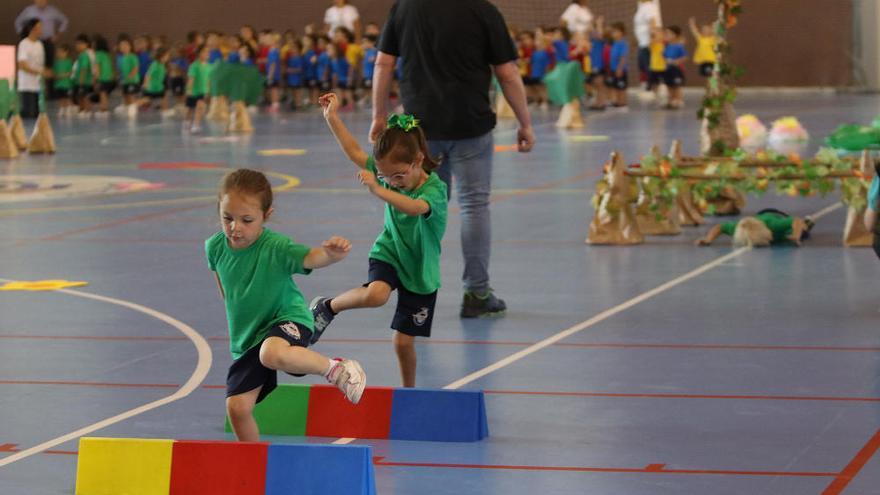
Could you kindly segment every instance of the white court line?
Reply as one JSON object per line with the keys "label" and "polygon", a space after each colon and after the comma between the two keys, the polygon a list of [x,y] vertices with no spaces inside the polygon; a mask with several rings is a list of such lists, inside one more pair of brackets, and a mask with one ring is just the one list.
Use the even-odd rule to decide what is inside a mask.
{"label": "white court line", "polygon": [[[479,370],[443,387],[444,389],[453,390],[457,389],[480,378],[522,359],[563,339],[571,336],[624,311],[661,293],[690,280],[714,268],[751,250],[750,248],[740,248],[705,264],[681,276],[667,282],[614,307],[604,311],[595,316],[534,344],[491,365]],[[838,202],[822,209],[814,214],[810,215],[814,220],[826,215],[842,207],[842,203]],[[351,443],[357,439],[353,438],[340,438],[332,443],[342,445]]]}
{"label": "white court line", "polygon": [[[211,366],[212,360],[212,352],[209,345],[202,335],[189,326],[170,316],[147,307],[134,303],[122,300],[69,289],[63,289],[56,291],[71,295],[99,301],[124,307],[140,312],[157,319],[177,329],[192,341],[198,353],[198,358],[195,369],[189,379],[174,393],[168,396],[132,409],[27,449],[0,460],[0,468],[74,439],[186,397],[197,388],[205,379]],[[0,278],[0,282],[11,282],[12,280]]]}

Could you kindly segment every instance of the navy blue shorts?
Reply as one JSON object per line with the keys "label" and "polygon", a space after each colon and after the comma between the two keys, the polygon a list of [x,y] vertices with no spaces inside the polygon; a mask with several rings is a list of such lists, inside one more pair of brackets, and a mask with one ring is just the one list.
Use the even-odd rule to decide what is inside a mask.
{"label": "navy blue shorts", "polygon": [[391,328],[409,336],[430,337],[437,295],[437,291],[426,295],[414,293],[403,287],[393,266],[386,262],[370,258],[369,265],[368,283],[363,285],[366,286],[375,281],[381,281],[387,283],[392,289],[398,291],[398,299],[396,311],[392,321]]}
{"label": "navy blue shorts", "polygon": [[[248,392],[262,386],[256,401],[261,401],[277,387],[277,371],[263,366],[259,356],[262,343],[254,346],[233,362],[228,371],[226,385],[226,398]],[[311,329],[303,325],[285,321],[274,325],[269,331],[266,337],[279,337],[288,342],[291,346],[308,347],[312,333]]]}
{"label": "navy blue shorts", "polygon": [[128,96],[140,94],[141,89],[140,85],[136,84],[123,84],[122,89],[123,94]]}
{"label": "navy blue shorts", "polygon": [[669,88],[677,88],[683,86],[685,81],[684,75],[682,70],[679,66],[673,65],[669,65],[664,75],[665,83]]}
{"label": "navy blue shorts", "polygon": [[712,73],[714,65],[713,63],[703,63],[699,65],[699,70],[700,74],[704,77],[710,77]]}
{"label": "navy blue shorts", "polygon": [[196,96],[190,95],[186,97],[186,101],[185,103],[187,108],[195,109],[199,101],[203,101],[206,97],[203,95]]}

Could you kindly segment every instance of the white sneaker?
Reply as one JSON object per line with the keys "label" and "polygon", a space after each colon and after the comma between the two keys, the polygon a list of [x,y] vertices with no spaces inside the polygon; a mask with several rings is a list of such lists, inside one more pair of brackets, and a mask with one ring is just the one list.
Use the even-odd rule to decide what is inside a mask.
{"label": "white sneaker", "polygon": [[80,111],[77,113],[77,117],[82,120],[86,120],[91,118],[92,117],[92,113],[87,111]]}
{"label": "white sneaker", "polygon": [[126,105],[122,104],[114,108],[113,113],[117,115],[125,115],[128,110]]}
{"label": "white sneaker", "polygon": [[138,108],[137,104],[129,104],[127,108],[127,114],[129,118],[133,118],[137,116],[138,112]]}
{"label": "white sneaker", "polygon": [[97,118],[109,118],[111,112],[107,111],[96,111],[94,115]]}
{"label": "white sneaker", "polygon": [[161,116],[164,118],[173,118],[177,115],[177,111],[173,109],[166,109],[161,112]]}
{"label": "white sneaker", "polygon": [[338,358],[333,358],[337,363],[326,377],[328,382],[333,384],[341,390],[350,402],[357,404],[360,400],[366,385],[366,375],[360,364],[354,360],[345,360]]}

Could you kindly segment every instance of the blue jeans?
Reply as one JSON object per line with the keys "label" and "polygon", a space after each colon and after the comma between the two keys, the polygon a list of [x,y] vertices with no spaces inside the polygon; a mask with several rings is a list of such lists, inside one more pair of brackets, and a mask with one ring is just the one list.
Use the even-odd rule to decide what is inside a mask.
{"label": "blue jeans", "polygon": [[447,184],[450,196],[454,176],[461,217],[461,244],[464,263],[464,272],[462,278],[465,290],[483,293],[489,289],[489,265],[491,249],[491,226],[489,206],[494,148],[494,137],[491,132],[476,138],[457,140],[428,140],[429,151],[434,158],[439,159],[441,164],[437,172],[441,179]]}

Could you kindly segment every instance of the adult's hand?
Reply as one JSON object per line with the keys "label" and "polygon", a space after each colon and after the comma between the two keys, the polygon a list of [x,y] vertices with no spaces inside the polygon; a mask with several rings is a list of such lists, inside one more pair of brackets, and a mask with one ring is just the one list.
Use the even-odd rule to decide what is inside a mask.
{"label": "adult's hand", "polygon": [[531,151],[535,143],[535,137],[533,129],[529,127],[518,128],[517,135],[517,147],[519,152],[525,153]]}
{"label": "adult's hand", "polygon": [[387,125],[385,119],[373,119],[371,126],[369,136],[369,142],[374,145],[380,133],[384,130]]}

